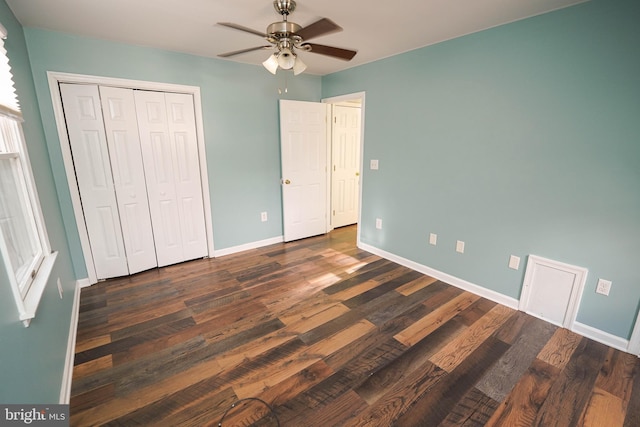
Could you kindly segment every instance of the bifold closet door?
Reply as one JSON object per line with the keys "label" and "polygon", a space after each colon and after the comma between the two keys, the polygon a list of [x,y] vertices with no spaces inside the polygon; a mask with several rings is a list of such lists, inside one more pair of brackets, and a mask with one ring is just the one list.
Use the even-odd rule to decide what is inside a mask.
{"label": "bifold closet door", "polygon": [[136,90],[134,93],[148,196],[153,227],[158,265],[162,266],[197,258],[204,257],[208,254],[201,181],[196,133],[193,100],[191,95]]}
{"label": "bifold closet door", "polygon": [[60,88],[64,107],[67,128],[83,211],[96,272],[98,279],[128,275],[129,272],[114,187],[103,119],[100,104],[98,86],[66,84],[60,84]]}
{"label": "bifold closet door", "polygon": [[127,260],[131,274],[157,267],[157,263],[154,239],[148,201],[137,120],[134,96],[134,91],[130,89],[100,86],[99,89],[111,165]]}

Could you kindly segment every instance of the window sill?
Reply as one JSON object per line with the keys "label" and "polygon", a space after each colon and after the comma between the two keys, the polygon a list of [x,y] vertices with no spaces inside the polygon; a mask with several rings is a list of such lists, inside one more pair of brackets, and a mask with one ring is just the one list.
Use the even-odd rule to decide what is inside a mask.
{"label": "window sill", "polygon": [[36,277],[35,277],[27,294],[24,300],[24,310],[20,314],[20,319],[23,323],[25,327],[29,327],[31,321],[35,316],[38,307],[45,288],[48,282],[53,269],[58,252],[53,252],[46,256],[45,256]]}

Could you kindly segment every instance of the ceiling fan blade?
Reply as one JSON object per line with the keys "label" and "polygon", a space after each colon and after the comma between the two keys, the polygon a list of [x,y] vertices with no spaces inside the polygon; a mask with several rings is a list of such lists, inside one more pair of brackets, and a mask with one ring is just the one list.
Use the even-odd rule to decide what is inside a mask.
{"label": "ceiling fan blade", "polygon": [[259,50],[272,48],[272,46],[258,46],[260,47],[255,47],[234,51],[221,54],[217,55],[220,57],[228,57],[248,52]]}
{"label": "ceiling fan blade", "polygon": [[226,22],[220,22],[216,24],[223,26],[234,29],[250,33],[261,37],[266,38],[267,36],[265,33],[237,24]]}
{"label": "ceiling fan blade", "polygon": [[318,44],[306,43],[302,46],[304,47],[308,46],[310,52],[329,56],[348,61],[352,59],[356,55],[357,51],[356,51]]}
{"label": "ceiling fan blade", "polygon": [[326,18],[323,18],[303,28],[296,33],[304,40],[308,40],[317,37],[335,32],[342,31],[343,29],[331,20]]}

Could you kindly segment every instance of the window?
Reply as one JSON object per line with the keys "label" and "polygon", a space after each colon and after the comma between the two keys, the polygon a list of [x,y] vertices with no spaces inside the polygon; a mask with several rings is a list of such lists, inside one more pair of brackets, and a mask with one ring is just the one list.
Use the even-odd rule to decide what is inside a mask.
{"label": "window", "polygon": [[22,119],[13,84],[11,72],[3,40],[6,38],[6,30],[0,25],[0,111],[0,255],[10,283],[21,319],[27,327],[33,317],[52,269],[56,254],[51,252],[31,172],[24,136],[22,132]]}

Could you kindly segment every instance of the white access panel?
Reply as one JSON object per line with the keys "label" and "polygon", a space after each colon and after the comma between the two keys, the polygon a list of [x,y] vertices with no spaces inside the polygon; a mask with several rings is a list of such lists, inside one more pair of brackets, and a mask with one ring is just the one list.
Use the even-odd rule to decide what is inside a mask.
{"label": "white access panel", "polygon": [[114,188],[99,95],[97,86],[87,85],[59,84],[65,113],[67,128],[80,196],[92,254],[98,279],[128,275],[129,273]]}
{"label": "white access panel", "polygon": [[576,317],[580,299],[588,273],[586,269],[533,255],[529,255],[519,309],[558,326],[571,329]]}
{"label": "white access panel", "polygon": [[155,246],[149,209],[136,114],[133,90],[129,89],[101,86],[99,89],[101,98],[103,115],[118,207],[121,220],[123,237],[129,268],[129,273],[134,274],[157,266]]}
{"label": "white access panel", "polygon": [[359,209],[360,167],[360,149],[361,109],[357,107],[350,107],[335,105],[333,109],[332,134],[332,189],[331,193],[332,207],[332,224],[334,228],[356,223],[358,219]]}
{"label": "white access panel", "polygon": [[284,241],[290,241],[326,233],[327,229],[327,135],[327,104],[300,101],[280,100],[281,151],[284,229]]}

